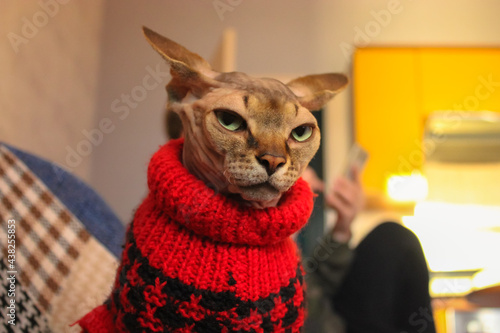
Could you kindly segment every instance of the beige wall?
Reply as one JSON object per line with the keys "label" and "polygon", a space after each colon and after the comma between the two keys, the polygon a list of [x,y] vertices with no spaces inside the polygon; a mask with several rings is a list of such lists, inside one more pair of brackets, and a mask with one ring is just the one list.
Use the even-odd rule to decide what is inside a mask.
{"label": "beige wall", "polygon": [[35,153],[69,168],[82,178],[90,180],[91,158],[67,162],[67,148],[75,149],[84,136],[81,131],[93,125],[95,113],[96,90],[99,72],[100,42],[103,8],[101,0],[94,0],[90,2],[61,0],[25,1],[10,1],[2,0],[0,4],[0,89],[0,140]]}
{"label": "beige wall", "polygon": [[[210,59],[225,27],[233,26],[238,34],[237,69],[251,73],[276,73],[284,76],[332,71],[350,72],[350,53],[354,44],[371,45],[500,45],[500,21],[496,15],[500,10],[500,2],[493,0],[472,1],[468,0],[399,0],[335,0],[274,0],[241,0],[131,1],[109,0],[82,2],[70,1],[27,45],[21,45],[19,54],[15,54],[7,39],[3,37],[0,52],[1,83],[0,97],[0,139],[31,149],[65,164],[67,145],[75,149],[82,140],[87,140],[82,132],[103,134],[97,145],[92,145],[92,151],[75,170],[97,189],[126,222],[130,220],[132,212],[145,193],[145,173],[149,157],[165,139],[162,126],[163,106],[166,97],[163,87],[168,80],[167,69],[141,36],[140,26],[147,25]],[[324,143],[328,150],[329,178],[339,170],[351,141],[350,95],[348,91],[332,102],[327,118],[328,129],[324,133]],[[20,31],[23,16],[31,17],[39,8],[38,1],[29,4],[1,1],[1,31],[4,37],[9,31]],[[226,3],[225,11],[214,8]],[[150,83],[145,90],[145,80]]]}

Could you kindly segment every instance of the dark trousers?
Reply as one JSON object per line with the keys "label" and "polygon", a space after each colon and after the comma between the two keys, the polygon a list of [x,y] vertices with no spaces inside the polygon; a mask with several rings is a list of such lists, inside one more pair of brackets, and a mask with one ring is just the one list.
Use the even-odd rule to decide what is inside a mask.
{"label": "dark trousers", "polygon": [[356,248],[354,258],[346,277],[333,301],[334,307],[345,321],[348,333],[368,332],[373,333],[425,333],[435,333],[435,327],[433,319],[428,288],[429,281],[427,265],[419,241],[411,231],[400,225],[392,222],[386,222],[375,228]]}

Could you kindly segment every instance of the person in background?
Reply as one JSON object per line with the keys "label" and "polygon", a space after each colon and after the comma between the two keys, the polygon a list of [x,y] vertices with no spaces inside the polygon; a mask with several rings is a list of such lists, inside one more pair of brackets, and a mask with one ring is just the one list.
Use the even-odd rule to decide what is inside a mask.
{"label": "person in background", "polygon": [[[324,333],[329,332],[346,333],[435,333],[435,329],[428,287],[429,282],[427,265],[418,239],[412,232],[398,223],[390,222],[381,223],[366,236],[355,249],[351,249],[348,244],[352,236],[351,225],[354,219],[363,207],[365,199],[358,170],[352,169],[353,179],[338,177],[325,194],[325,204],[337,211],[337,219],[334,226],[319,242],[314,252],[317,265],[308,271],[306,262],[308,302],[308,315],[305,332]],[[302,176],[315,192],[324,191],[325,185],[309,167]]]}

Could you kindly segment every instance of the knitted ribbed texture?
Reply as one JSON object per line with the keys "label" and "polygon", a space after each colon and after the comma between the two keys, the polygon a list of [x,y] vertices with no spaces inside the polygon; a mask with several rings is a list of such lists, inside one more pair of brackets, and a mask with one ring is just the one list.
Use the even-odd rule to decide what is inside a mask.
{"label": "knitted ribbed texture", "polygon": [[127,239],[114,287],[109,300],[78,321],[85,331],[96,332],[299,332],[305,316],[304,305],[303,274],[296,245],[289,237],[306,223],[312,210],[312,194],[307,184],[301,179],[283,196],[278,206],[261,210],[248,207],[215,192],[189,173],[181,163],[183,140],[172,141],[160,149],[151,160],[148,171],[149,194],[137,211],[127,234]]}

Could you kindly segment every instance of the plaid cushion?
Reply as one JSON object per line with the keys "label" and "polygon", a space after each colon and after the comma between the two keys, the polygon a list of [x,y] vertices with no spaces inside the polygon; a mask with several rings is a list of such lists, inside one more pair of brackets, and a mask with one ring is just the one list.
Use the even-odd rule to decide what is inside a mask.
{"label": "plaid cushion", "polygon": [[112,253],[117,257],[121,255],[125,234],[125,229],[123,223],[95,191],[79,179],[62,168],[50,162],[38,157],[10,146],[6,145],[7,148],[32,171],[34,175],[42,181],[50,191],[55,196],[70,210],[77,219],[84,224],[86,230],[91,234]]}
{"label": "plaid cushion", "polygon": [[[39,310],[52,331],[68,331],[70,324],[95,305],[101,303],[110,289],[117,265],[117,259],[90,234],[82,223],[45,185],[17,156],[5,146],[0,146],[0,250],[5,261],[7,254],[8,220],[15,219],[15,268],[17,279],[16,283],[33,305]],[[43,330],[43,324],[35,325]],[[16,292],[16,302],[18,298],[20,294]],[[20,307],[22,303],[15,303]]]}
{"label": "plaid cushion", "polygon": [[[7,279],[2,279],[2,283],[0,283],[0,304],[3,311],[0,312],[1,323],[0,326],[0,331],[5,332],[50,332],[46,318],[21,285],[17,284],[16,287],[16,295],[15,299],[16,303],[16,314],[15,326],[10,325],[9,322],[12,319],[6,315],[9,313],[5,310],[10,304],[10,299],[9,295],[10,283]],[[9,270],[4,258],[0,262],[0,271],[4,272]]]}

